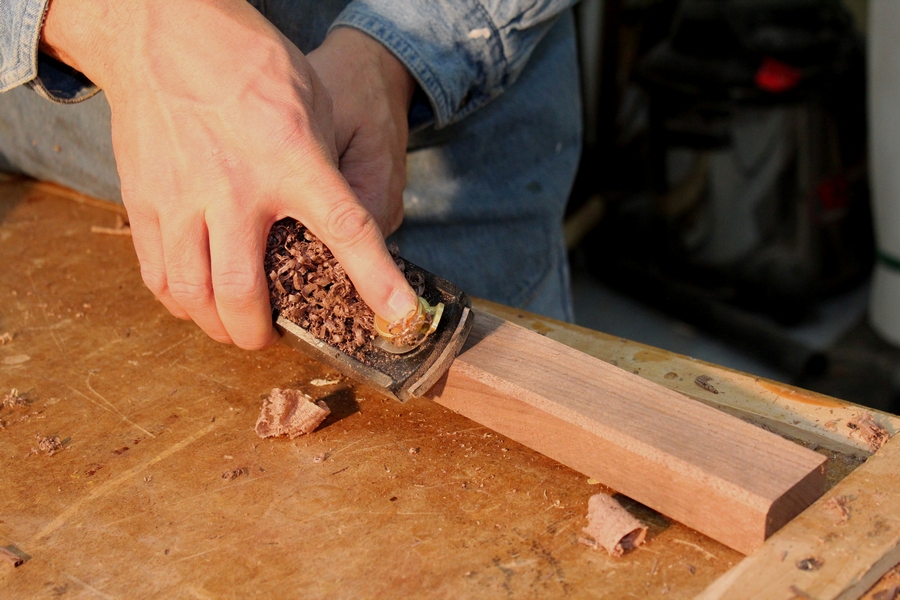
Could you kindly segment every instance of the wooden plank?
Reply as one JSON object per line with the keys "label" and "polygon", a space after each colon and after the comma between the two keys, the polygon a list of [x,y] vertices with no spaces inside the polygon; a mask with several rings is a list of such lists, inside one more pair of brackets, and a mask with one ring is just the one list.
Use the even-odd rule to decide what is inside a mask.
{"label": "wooden plank", "polygon": [[[769,540],[760,551],[742,561],[710,586],[700,597],[704,600],[765,598],[774,600],[807,597],[819,599],[857,599],[900,560],[900,437],[895,436],[862,466],[850,474],[817,502]],[[846,506],[846,512],[836,509],[838,502]]]}
{"label": "wooden plank", "polygon": [[[523,311],[478,299],[475,305],[477,310],[489,313],[540,333],[545,336],[693,398],[699,401],[794,439],[823,446],[839,452],[864,458],[872,455],[867,445],[847,423],[865,410],[892,435],[900,430],[900,417],[785,384],[768,380],[629,340],[531,314]],[[713,393],[695,384],[696,379],[705,375],[711,377],[711,383],[718,393]]]}
{"label": "wooden plank", "polygon": [[432,397],[439,403],[610,486],[624,494],[739,551],[748,554],[824,492],[824,457],[796,444],[535,333],[484,313],[477,313],[468,342],[445,378],[432,391]]}

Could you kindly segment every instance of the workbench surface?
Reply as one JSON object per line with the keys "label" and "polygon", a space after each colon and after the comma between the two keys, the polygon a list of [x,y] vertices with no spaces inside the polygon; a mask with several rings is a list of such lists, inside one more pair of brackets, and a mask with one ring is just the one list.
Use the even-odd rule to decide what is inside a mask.
{"label": "workbench surface", "polygon": [[[173,319],[143,286],[130,237],[91,232],[91,226],[114,226],[116,211],[52,186],[10,178],[0,181],[0,333],[11,333],[13,340],[0,346],[0,399],[13,387],[27,398],[27,407],[0,408],[0,545],[28,559],[17,568],[0,560],[2,597],[240,597],[261,595],[331,597],[658,597],[694,597],[745,557],[623,497],[623,504],[650,526],[646,544],[620,559],[579,544],[588,498],[605,487],[424,398],[403,405],[347,381],[283,345],[252,353],[212,342],[194,324]],[[477,305],[703,400],[815,447],[830,457],[829,488],[858,466],[870,452],[840,425],[857,407],[621,340],[491,305]],[[298,388],[329,405],[332,414],[317,432],[295,440],[258,438],[253,429],[263,397],[273,388]],[[693,380],[701,372],[717,378],[721,398],[706,398]],[[43,436],[59,436],[64,448],[50,456],[37,447]],[[888,530],[900,531],[900,514],[881,515]],[[873,412],[894,434],[898,420]],[[889,489],[884,503],[897,501]]]}

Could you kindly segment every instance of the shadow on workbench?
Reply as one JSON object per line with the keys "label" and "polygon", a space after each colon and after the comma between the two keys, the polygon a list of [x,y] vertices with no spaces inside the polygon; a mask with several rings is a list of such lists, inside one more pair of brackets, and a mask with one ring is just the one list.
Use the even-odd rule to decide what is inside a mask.
{"label": "shadow on workbench", "polygon": [[[0,203],[0,222],[5,221],[7,217],[25,197],[18,193],[2,193],[6,201]],[[2,188],[10,187],[14,184],[17,185],[21,184],[22,179],[21,177],[0,172],[0,191],[7,192]]]}

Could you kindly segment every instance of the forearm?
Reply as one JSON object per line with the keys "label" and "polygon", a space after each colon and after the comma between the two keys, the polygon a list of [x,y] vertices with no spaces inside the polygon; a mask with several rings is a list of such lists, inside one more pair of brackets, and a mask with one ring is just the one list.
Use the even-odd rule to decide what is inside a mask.
{"label": "forearm", "polygon": [[39,42],[41,51],[61,62],[85,74],[95,83],[102,87],[104,74],[111,70],[110,55],[116,35],[115,30],[124,26],[123,18],[114,12],[113,3],[108,0],[50,0],[45,16]]}

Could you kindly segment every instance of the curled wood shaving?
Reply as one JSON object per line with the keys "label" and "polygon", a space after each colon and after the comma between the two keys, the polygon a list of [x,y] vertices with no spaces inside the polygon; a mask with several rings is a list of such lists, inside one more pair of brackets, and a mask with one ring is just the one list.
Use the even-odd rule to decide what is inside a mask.
{"label": "curled wood shaving", "polygon": [[18,567],[22,565],[26,560],[6,547],[0,547],[0,559],[10,564],[14,567]]}
{"label": "curled wood shaving", "polygon": [[0,346],[5,345],[12,342],[13,340],[13,334],[9,333],[10,332],[6,332],[1,335],[0,336]]}
{"label": "curled wood shaving", "polygon": [[853,430],[850,435],[858,434],[860,438],[864,441],[873,453],[880,449],[887,441],[890,436],[887,430],[881,424],[877,423],[869,412],[864,411],[855,416],[847,422],[847,427]]}
{"label": "curled wood shaving", "polygon": [[647,532],[647,527],[640,521],[633,517],[612,497],[606,494],[596,494],[589,499],[588,510],[588,526],[582,529],[590,538],[580,538],[580,542],[595,549],[602,547],[612,556],[621,556],[626,552],[642,544]]}
{"label": "curled wood shaving", "polygon": [[702,375],[697,377],[694,381],[695,384],[705,390],[710,392],[714,394],[718,394],[719,392],[710,382],[712,379],[712,377],[708,375]]}
{"label": "curled wood shaving", "polygon": [[263,438],[277,436],[286,435],[292,439],[304,434],[309,434],[317,428],[331,412],[328,406],[322,401],[315,402],[312,398],[298,390],[274,388],[265,400],[255,428],[256,434]]}

